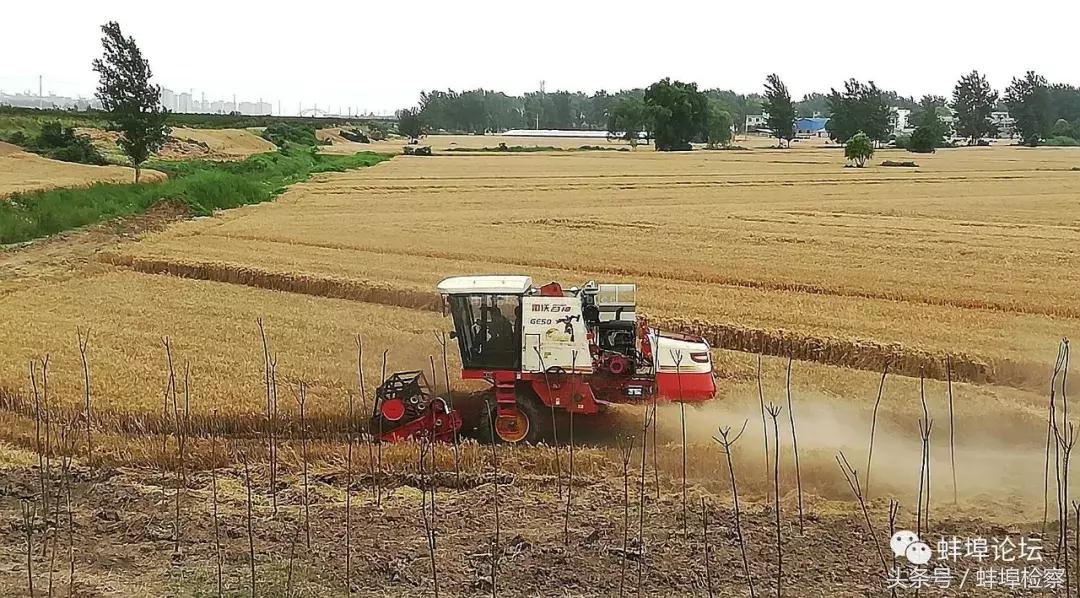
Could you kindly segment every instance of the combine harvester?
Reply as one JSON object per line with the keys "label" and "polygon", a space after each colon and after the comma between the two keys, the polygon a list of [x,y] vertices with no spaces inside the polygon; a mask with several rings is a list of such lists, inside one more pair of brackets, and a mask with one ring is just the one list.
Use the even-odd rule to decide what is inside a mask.
{"label": "combine harvester", "polygon": [[[536,288],[528,276],[463,276],[444,279],[436,286],[453,321],[463,369],[461,379],[486,381],[492,386],[482,394],[481,418],[475,424],[476,435],[484,441],[539,442],[551,431],[554,409],[581,415],[598,414],[610,404],[646,404],[654,400],[696,402],[712,399],[715,390],[709,345],[704,339],[650,328],[644,318],[635,316],[635,284],[588,284],[566,290],[554,282]],[[370,429],[379,431],[383,441],[422,436],[448,441],[462,425],[462,415],[445,400],[434,396],[422,371],[393,373],[378,389]]]}

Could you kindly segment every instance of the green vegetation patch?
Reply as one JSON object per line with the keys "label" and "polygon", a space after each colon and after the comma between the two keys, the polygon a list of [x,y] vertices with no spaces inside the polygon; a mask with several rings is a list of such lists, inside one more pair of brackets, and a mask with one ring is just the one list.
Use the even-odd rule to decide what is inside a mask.
{"label": "green vegetation patch", "polygon": [[0,200],[0,244],[23,242],[116,217],[140,213],[162,200],[183,201],[195,215],[207,215],[216,210],[263,202],[274,198],[288,186],[322,172],[337,172],[373,165],[388,159],[387,155],[368,152],[345,156],[319,154],[309,149],[288,149],[277,152],[256,155],[242,161],[221,163],[208,161],[154,162],[146,166],[168,173],[170,179],[160,182],[136,184],[98,184],[83,188],[68,188],[18,194]]}

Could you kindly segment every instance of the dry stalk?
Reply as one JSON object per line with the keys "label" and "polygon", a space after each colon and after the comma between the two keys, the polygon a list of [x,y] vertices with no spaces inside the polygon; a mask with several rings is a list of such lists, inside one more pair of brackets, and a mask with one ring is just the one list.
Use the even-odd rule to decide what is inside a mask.
{"label": "dry stalk", "polygon": [[497,595],[497,581],[499,561],[501,518],[500,520],[499,468],[497,444],[495,440],[497,436],[494,427],[494,418],[488,418],[492,442],[490,444],[493,469],[493,498],[495,521],[494,535],[492,540],[491,555],[491,592],[493,598]]}
{"label": "dry stalk", "polygon": [[[357,354],[357,367],[359,387],[361,402],[361,409],[363,413],[368,413],[366,401],[366,387],[364,374],[362,365],[363,361],[363,343],[361,335],[357,334],[356,338]],[[378,497],[380,493],[378,487],[378,480],[375,474],[374,443],[368,434],[369,438],[367,443],[368,453],[368,473],[372,483],[372,497],[378,501]]]}
{"label": "dry stalk", "polygon": [[660,502],[660,488],[658,458],[658,445],[657,432],[658,428],[656,421],[658,410],[658,396],[654,392],[653,399],[653,404],[652,408],[653,412],[652,456],[653,465],[655,491],[657,504]]}
{"label": "dry stalk", "polygon": [[175,534],[174,554],[181,554],[182,523],[180,515],[181,511],[182,493],[186,493],[187,482],[186,449],[188,432],[187,427],[188,417],[190,413],[190,367],[185,361],[184,372],[184,411],[182,416],[176,403],[174,394],[174,418],[176,429],[180,466],[176,473],[177,477],[177,487],[175,495]]}
{"label": "dry stalk", "polygon": [[305,546],[309,551],[311,547],[311,530],[309,500],[309,477],[308,434],[306,416],[307,390],[306,383],[302,381],[298,383],[296,399],[299,408],[302,457],[302,495],[305,538]]}
{"label": "dry stalk", "polygon": [[777,550],[777,570],[776,597],[780,598],[782,590],[782,581],[783,559],[780,502],[779,483],[779,447],[778,416],[783,407],[770,403],[766,409],[773,422],[774,442],[773,484],[776,540]]}
{"label": "dry stalk", "polygon": [[869,516],[868,508],[866,504],[866,499],[859,483],[857,471],[851,466],[842,451],[839,451],[836,457],[836,460],[844,476],[845,480],[848,484],[860,505],[867,528],[873,540],[875,548],[877,552],[884,571],[887,577],[889,571],[888,566],[874,527]]}
{"label": "dry stalk", "polygon": [[264,363],[264,380],[266,407],[265,415],[266,423],[266,440],[268,447],[269,463],[270,490],[273,513],[277,515],[276,472],[276,459],[275,424],[276,424],[274,399],[272,390],[273,367],[272,362],[276,365],[271,356],[267,337],[262,317],[256,319],[262,344]]}
{"label": "dry stalk", "polygon": [[920,469],[920,477],[917,513],[917,535],[923,538],[924,531],[929,528],[930,482],[929,443],[933,421],[920,419],[919,428],[922,447]]}
{"label": "dry stalk", "polygon": [[80,328],[77,327],[77,343],[80,354],[83,372],[84,382],[84,392],[86,435],[87,461],[92,477],[94,473],[93,448],[91,433],[92,425],[92,412],[90,372],[87,355],[90,336],[90,328],[88,327],[84,335]]}
{"label": "dry stalk", "polygon": [[29,597],[33,598],[35,594],[34,585],[33,562],[32,558],[33,550],[33,522],[35,517],[33,504],[31,500],[24,498],[21,502],[23,521],[26,543],[26,548],[25,555]]}
{"label": "dry stalk", "polygon": [[[765,403],[764,399],[762,373],[762,355],[758,352],[757,359],[757,386],[762,427],[765,459],[766,479],[768,481],[771,471],[771,464],[769,456],[770,455],[768,439],[768,434]],[[767,494],[766,498],[768,498],[768,489]]]}
{"label": "dry stalk", "polygon": [[[168,337],[163,337],[162,341],[166,354],[166,369],[167,381],[163,397],[163,404],[161,438],[161,494],[162,508],[166,517],[168,510],[168,499],[166,487],[168,455],[168,429],[170,398],[175,386],[175,377],[172,359],[171,342]],[[174,522],[174,538],[176,531]]]}
{"label": "dry stalk", "polygon": [[799,525],[800,535],[804,534],[804,523],[803,496],[801,482],[801,472],[798,445],[793,411],[791,387],[792,358],[789,354],[786,376],[786,391],[787,405],[792,436],[794,458],[796,474],[797,490],[798,519]]}
{"label": "dry stalk", "polygon": [[955,433],[954,406],[952,380],[952,360],[951,356],[946,356],[946,368],[947,390],[949,422],[949,432],[950,460],[952,480],[953,500],[954,505],[958,504],[958,492],[956,478],[955,451]]}
{"label": "dry stalk", "polygon": [[620,579],[620,597],[625,595],[625,575],[626,571],[629,529],[629,462],[632,456],[635,438],[629,435],[624,441],[620,442],[619,448],[622,463],[624,488],[623,499],[624,499],[623,538]]}
{"label": "dry stalk", "polygon": [[[216,559],[217,593],[219,598],[223,597],[223,557],[220,539],[220,529],[218,503],[217,460],[217,438],[216,431],[212,425],[210,429],[211,457],[212,464],[210,469],[212,486],[212,503],[213,529]],[[213,409],[212,413],[215,420],[217,415],[217,409]]]}
{"label": "dry stalk", "polygon": [[[442,354],[442,367],[444,373],[447,405],[452,413],[454,412],[453,395],[448,367],[447,350],[448,340],[445,332],[436,335],[436,339],[440,346]],[[455,429],[452,437],[453,443],[453,447],[455,474],[455,480],[460,488],[460,467],[459,434]]]}
{"label": "dry stalk", "polygon": [[[894,499],[890,499],[889,504],[888,518],[889,532],[890,539],[896,534],[896,521],[900,507],[900,503]],[[897,570],[897,555],[890,549],[892,570]],[[894,598],[897,594],[896,588],[890,588],[890,595]]]}
{"label": "dry stalk", "polygon": [[252,598],[256,597],[256,577],[255,556],[252,505],[252,489],[249,460],[247,453],[241,453],[240,456],[244,469],[246,490],[246,525],[248,538],[249,548],[250,588]]}
{"label": "dry stalk", "polygon": [[[433,529],[437,529],[437,516],[435,495],[437,487],[437,484],[433,482],[430,487],[430,491],[432,495],[431,506],[431,520]],[[438,475],[437,464],[437,450],[434,444],[430,448],[430,472],[432,481],[436,479]],[[429,359],[432,375],[432,384],[433,394],[435,391],[435,384],[436,370],[433,356],[429,354]],[[433,444],[436,432],[435,425],[435,420],[433,416],[430,434],[430,439]],[[432,535],[432,540],[435,540],[434,535]]]}
{"label": "dry stalk", "polygon": [[1067,539],[1069,520],[1068,511],[1069,469],[1071,452],[1076,444],[1076,433],[1074,424],[1067,421],[1064,433],[1055,428],[1055,434],[1062,456],[1062,492],[1059,496],[1060,501],[1059,511],[1063,516],[1060,521],[1059,531],[1060,535],[1059,544],[1059,553],[1064,559],[1063,567],[1065,574],[1065,595],[1069,596],[1071,592],[1071,583],[1069,567]]}
{"label": "dry stalk", "polygon": [[[433,441],[420,438],[418,442],[419,472],[419,481],[422,497],[422,501],[420,505],[425,537],[428,549],[435,597],[439,596],[439,591],[435,539],[436,532],[434,519],[435,505],[435,494],[429,479],[426,478],[425,455],[430,452],[432,464],[434,463],[434,448]],[[430,517],[428,512],[427,499],[430,490],[432,504]]]}
{"label": "dry stalk", "polygon": [[[49,501],[49,496],[52,492],[54,481],[51,464],[52,444],[51,422],[52,416],[49,399],[48,378],[48,370],[50,357],[48,353],[40,360],[41,370],[43,415],[44,422],[45,436],[44,446],[45,450],[45,475],[47,487],[47,493],[43,496],[44,510],[46,517],[50,514]],[[43,542],[43,549],[48,544]],[[55,538],[55,529],[53,537]]]}
{"label": "dry stalk", "polygon": [[33,403],[35,422],[35,450],[38,460],[38,473],[41,497],[43,508],[43,513],[47,520],[48,510],[48,501],[47,497],[44,458],[46,448],[42,445],[42,434],[41,430],[42,414],[40,397],[37,382],[36,363],[32,358],[29,363],[29,373]]}
{"label": "dry stalk", "polygon": [[[555,403],[553,400],[549,406],[552,425],[553,442],[555,454],[557,477],[557,495],[562,498],[563,486],[563,476],[560,445],[558,434],[558,427],[556,417]],[[536,352],[541,369],[544,373],[545,385],[551,389],[548,370],[545,366],[542,354],[538,345],[534,350]]]}
{"label": "dry stalk", "polygon": [[72,458],[75,452],[75,421],[73,420],[61,429],[62,443],[63,447],[61,457],[62,479],[62,488],[65,499],[65,509],[67,517],[68,537],[68,597],[74,596],[75,588],[74,525],[73,518],[73,506],[71,493],[70,474]]}
{"label": "dry stalk", "polygon": [[[741,522],[741,512],[737,488],[737,478],[734,471],[732,454],[733,446],[745,431],[748,421],[744,420],[744,424],[738,434],[731,436],[731,427],[723,427],[718,430],[720,436],[713,439],[721,445],[721,451],[725,454],[729,473],[729,480],[731,487],[736,529],[736,536],[739,546],[751,598],[756,596],[755,588],[749,566],[745,542]],[[708,541],[706,535],[706,567],[708,570]],[[703,518],[707,516],[705,513],[704,498],[702,500]],[[709,581],[709,594],[712,595],[711,580],[711,575]]]}
{"label": "dry stalk", "polygon": [[[1064,362],[1064,344],[1061,342],[1053,370],[1050,388],[1045,451],[1044,474],[1044,513],[1041,532],[1044,537],[1048,519],[1048,500],[1049,478],[1050,454],[1052,443],[1053,430],[1056,422],[1055,407],[1056,390],[1057,380]],[[1058,455],[1055,444],[1055,460]]]}
{"label": "dry stalk", "polygon": [[683,392],[681,374],[681,364],[683,357],[682,351],[672,351],[672,356],[676,364],[676,370],[678,385],[678,396],[680,409],[681,431],[681,443],[682,477],[681,482],[682,504],[683,532],[684,538],[689,538],[689,529],[687,499],[687,444],[686,433],[685,404],[683,401]]}
{"label": "dry stalk", "polygon": [[884,389],[889,366],[887,361],[883,369],[878,391],[874,404],[872,414],[872,418],[866,468],[866,475],[863,492],[865,496],[870,497],[870,479],[873,451],[876,430],[877,416]]}
{"label": "dry stalk", "polygon": [[[381,507],[381,478],[383,470],[383,448],[382,444],[383,428],[383,418],[379,416],[378,421],[379,423],[377,443],[377,466],[376,477],[377,499],[376,501],[377,507]],[[389,349],[384,349],[382,356],[380,387],[385,383],[386,377],[387,361]]]}
{"label": "dry stalk", "polygon": [[642,452],[640,466],[639,490],[638,545],[637,593],[639,597],[643,596],[643,573],[645,557],[645,549],[646,545],[644,532],[646,495],[645,490],[646,457],[648,452],[648,435],[650,424],[650,409],[646,407],[642,432]]}
{"label": "dry stalk", "polygon": [[[569,546],[569,522],[573,495],[575,440],[574,435],[574,406],[572,398],[569,413],[569,465],[566,503],[564,519],[564,546]],[[572,397],[577,396],[579,379],[575,373],[573,378],[575,387]],[[576,371],[576,365],[577,351],[572,351],[572,366],[571,371]]]}
{"label": "dry stalk", "polygon": [[345,535],[346,557],[346,587],[348,596],[352,596],[351,572],[352,535],[351,522],[352,506],[351,501],[353,477],[353,456],[355,420],[353,395],[350,391],[346,391],[348,416],[347,431],[346,480]]}
{"label": "dry stalk", "polygon": [[[710,550],[708,530],[708,509],[706,505],[705,499],[702,495],[701,502],[703,533],[704,553],[707,587],[708,597],[713,598],[714,594],[710,558]],[[751,597],[755,595],[752,592]]]}

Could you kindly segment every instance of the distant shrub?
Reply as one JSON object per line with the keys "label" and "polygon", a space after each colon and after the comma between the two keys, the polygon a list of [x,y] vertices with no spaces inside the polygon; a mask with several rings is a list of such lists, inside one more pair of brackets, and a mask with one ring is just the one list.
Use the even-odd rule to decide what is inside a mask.
{"label": "distant shrub", "polygon": [[873,156],[874,150],[873,144],[868,136],[864,133],[860,131],[850,138],[845,145],[845,158],[853,163],[855,167],[860,168],[864,166],[867,160]]}
{"label": "distant shrub", "polygon": [[19,131],[11,136],[21,139],[12,143],[25,146],[28,150],[52,159],[70,162],[97,165],[103,165],[107,163],[104,157],[93,144],[88,136],[76,134],[74,128],[64,126],[58,121],[51,121],[43,124],[40,132],[35,138],[28,138]]}
{"label": "distant shrub", "polygon": [[316,127],[309,125],[305,125],[285,123],[274,123],[266,127],[263,132],[262,136],[269,141],[280,147],[290,144],[309,146],[315,146],[320,144],[315,135]]}
{"label": "distant shrub", "polygon": [[1060,147],[1068,147],[1080,145],[1077,139],[1067,136],[1054,136],[1044,141],[1042,145]]}
{"label": "distant shrub", "polygon": [[917,168],[918,164],[913,161],[902,161],[886,160],[881,163],[881,166],[886,167],[906,167]]}
{"label": "distant shrub", "polygon": [[28,139],[26,135],[23,131],[16,131],[7,136],[7,142],[17,145],[22,146],[27,144]]}

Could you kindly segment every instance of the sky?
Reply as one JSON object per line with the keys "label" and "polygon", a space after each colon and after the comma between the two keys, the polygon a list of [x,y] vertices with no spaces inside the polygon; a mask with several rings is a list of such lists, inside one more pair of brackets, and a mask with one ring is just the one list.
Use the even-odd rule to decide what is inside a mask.
{"label": "sky", "polygon": [[181,0],[176,2],[58,0],[53,2],[4,0],[0,49],[0,91],[36,91],[40,74],[46,91],[69,96],[91,96],[97,83],[90,61],[101,54],[99,25],[113,19],[140,45],[160,85],[178,91],[206,92],[207,99],[267,100],[291,115],[298,106],[385,113],[417,103],[421,89],[490,89],[516,94],[539,88],[589,91],[642,87],[664,76],[742,92],[760,91],[767,73],[778,72],[797,100],[805,93],[840,87],[846,78],[872,79],[881,87],[917,97],[925,93],[949,95],[957,77],[975,68],[987,75],[994,88],[1002,90],[1012,77],[1034,68],[1053,82],[1080,84],[1080,67],[1072,35],[1053,31],[1054,25],[1080,22],[1080,2],[1039,0],[1016,2],[953,0],[769,2],[731,2],[546,0],[542,2],[418,0],[391,2]]}

